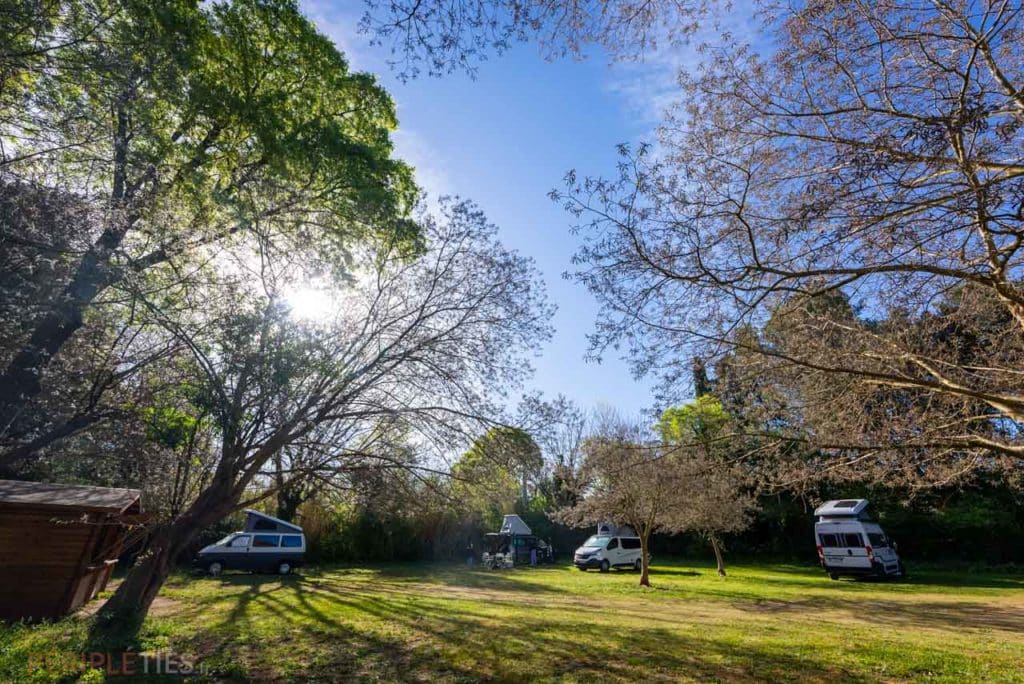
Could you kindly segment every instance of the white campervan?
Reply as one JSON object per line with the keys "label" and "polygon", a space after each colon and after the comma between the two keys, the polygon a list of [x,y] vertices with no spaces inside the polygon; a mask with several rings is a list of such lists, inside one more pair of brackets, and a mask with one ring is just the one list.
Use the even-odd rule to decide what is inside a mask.
{"label": "white campervan", "polygon": [[869,502],[864,499],[846,499],[825,502],[814,511],[816,544],[820,563],[833,580],[843,575],[852,576],[901,577],[904,573],[903,565],[893,544],[880,526],[872,521],[866,511]]}
{"label": "white campervan", "polygon": [[574,553],[574,565],[583,572],[589,569],[598,569],[602,572],[606,572],[613,567],[628,567],[641,571],[641,541],[631,527],[619,527],[605,523],[598,525],[598,533],[587,539]]}

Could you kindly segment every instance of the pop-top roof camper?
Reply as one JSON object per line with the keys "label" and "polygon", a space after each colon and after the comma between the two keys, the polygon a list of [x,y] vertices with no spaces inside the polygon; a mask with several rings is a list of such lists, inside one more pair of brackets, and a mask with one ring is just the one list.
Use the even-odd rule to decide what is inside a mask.
{"label": "pop-top roof camper", "polygon": [[636,537],[636,533],[632,527],[627,525],[618,525],[614,523],[605,521],[597,524],[597,536],[613,536]]}
{"label": "pop-top roof camper", "polygon": [[532,529],[518,516],[519,515],[505,515],[503,521],[499,534],[518,535],[532,535]]}
{"label": "pop-top roof camper", "polygon": [[272,571],[284,575],[303,563],[306,544],[302,528],[293,524],[254,510],[246,510],[246,522],[243,530],[233,533],[216,543],[202,549],[195,560],[196,566],[212,575],[218,575],[225,569],[235,569]]}
{"label": "pop-top roof camper", "polygon": [[536,560],[543,563],[553,561],[553,549],[546,541],[538,539],[532,532],[531,528],[516,514],[504,515],[499,532],[484,534],[484,551],[481,557],[482,564],[486,567],[494,569],[501,568],[511,568],[518,564],[531,563],[531,551],[536,550]]}
{"label": "pop-top roof camper", "polygon": [[304,531],[298,526],[254,510],[246,509],[246,523],[244,529],[245,532],[266,532],[295,533],[300,534]]}
{"label": "pop-top roof camper", "polygon": [[873,522],[867,512],[868,503],[867,499],[842,499],[825,502],[814,511],[816,545],[820,563],[833,580],[843,575],[856,576],[898,577],[903,575],[903,567],[895,548],[879,525]]}

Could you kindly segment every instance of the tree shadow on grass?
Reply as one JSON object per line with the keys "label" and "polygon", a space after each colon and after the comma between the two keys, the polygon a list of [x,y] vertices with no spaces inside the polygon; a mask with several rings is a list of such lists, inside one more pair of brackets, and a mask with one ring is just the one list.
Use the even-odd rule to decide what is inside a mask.
{"label": "tree shadow on grass", "polygon": [[[1007,572],[992,571],[982,572],[969,572],[945,569],[933,566],[916,567],[911,560],[907,577],[899,580],[879,579],[851,579],[833,587],[840,587],[851,583],[872,585],[889,584],[895,587],[955,587],[1024,590],[1024,576]],[[804,586],[809,583],[814,584],[819,579],[826,579],[827,575],[821,567],[815,564],[799,565],[788,564],[756,565],[737,563],[727,568],[731,577],[735,575],[739,580],[751,580],[776,585]],[[714,575],[714,566],[656,564],[652,569],[652,575],[679,576]]]}
{"label": "tree shadow on grass", "polygon": [[251,619],[271,617],[280,628],[272,646],[288,648],[298,630],[305,648],[313,648],[302,678],[334,681],[355,678],[394,680],[519,681],[537,677],[613,680],[673,681],[682,677],[744,681],[788,679],[862,681],[862,677],[829,663],[768,649],[746,646],[708,635],[687,635],[659,626],[615,629],[604,622],[582,619],[569,608],[542,609],[507,620],[487,609],[492,606],[444,600],[443,596],[407,595],[398,587],[347,587],[338,582],[318,583],[300,581],[267,588],[257,581],[243,593],[219,625],[196,636],[197,650],[210,661],[221,664],[220,674],[256,679],[289,678],[288,665],[275,664],[269,652],[253,652],[252,644],[237,641],[233,635]]}
{"label": "tree shadow on grass", "polygon": [[[661,681],[683,678],[740,681],[792,679],[803,681],[861,681],[866,678],[827,660],[786,652],[777,640],[763,645],[716,636],[714,623],[697,633],[687,615],[687,599],[708,595],[702,606],[727,605],[745,612],[786,614],[786,620],[816,620],[864,622],[901,632],[924,628],[955,631],[978,629],[1024,633],[1024,608],[983,602],[941,601],[930,595],[924,603],[902,592],[921,592],[924,584],[894,585],[893,599],[878,593],[879,585],[821,582],[827,592],[797,595],[791,600],[772,594],[771,586],[805,590],[813,583],[815,569],[796,568],[780,577],[775,574],[696,584],[686,597],[663,594],[654,612],[643,605],[603,604],[600,595],[578,594],[543,584],[544,576],[527,570],[501,571],[419,565],[364,569],[328,567],[293,576],[236,574],[208,580],[225,591],[205,592],[183,606],[179,621],[195,620],[197,631],[189,640],[192,653],[208,664],[216,677],[239,680],[345,681],[350,679],[496,681],[542,678]],[[659,574],[684,576],[693,569],[657,567]],[[615,614],[626,618],[630,627],[614,624]]]}
{"label": "tree shadow on grass", "polygon": [[[546,581],[545,576],[528,567],[498,570],[490,570],[478,566],[470,568],[463,565],[445,564],[395,564],[389,565],[349,566],[314,566],[303,570],[303,575],[308,581],[343,582],[351,578],[354,583],[362,584],[371,582],[378,586],[423,588],[433,586],[486,590],[554,594],[566,594],[565,590]],[[553,566],[539,566],[549,569]]]}

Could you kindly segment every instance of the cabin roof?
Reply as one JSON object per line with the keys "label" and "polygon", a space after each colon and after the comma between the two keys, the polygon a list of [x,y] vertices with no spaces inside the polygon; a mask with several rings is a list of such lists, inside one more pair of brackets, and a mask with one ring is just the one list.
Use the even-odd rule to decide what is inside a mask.
{"label": "cabin roof", "polygon": [[8,480],[0,480],[0,503],[18,505],[47,507],[95,512],[123,513],[140,501],[141,494],[139,490]]}

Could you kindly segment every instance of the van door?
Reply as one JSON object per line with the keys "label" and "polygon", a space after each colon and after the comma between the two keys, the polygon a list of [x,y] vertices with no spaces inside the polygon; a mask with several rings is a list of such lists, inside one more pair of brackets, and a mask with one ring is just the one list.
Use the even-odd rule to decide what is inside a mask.
{"label": "van door", "polygon": [[248,565],[249,569],[261,569],[272,568],[276,566],[278,553],[278,549],[280,542],[280,535],[274,534],[254,534],[248,557]]}
{"label": "van door", "polygon": [[641,555],[641,543],[639,538],[621,538],[622,552],[622,563],[626,565],[634,565]]}
{"label": "van door", "polygon": [[864,535],[859,531],[850,531],[842,534],[845,545],[845,552],[844,567],[860,569],[871,569],[872,565],[867,553],[867,541]]}
{"label": "van door", "polygon": [[242,534],[235,537],[230,541],[225,549],[224,558],[226,567],[237,569],[248,569],[249,565],[248,558],[248,554],[251,543],[251,535],[246,534]]}
{"label": "van door", "polygon": [[825,564],[828,568],[842,567],[845,555],[843,552],[841,536],[843,536],[834,530],[829,532],[818,532],[818,543],[822,548],[822,552]]}
{"label": "van door", "polygon": [[606,547],[606,552],[605,556],[610,565],[614,566],[621,563],[621,547],[619,538],[615,537],[615,538],[610,539]]}

